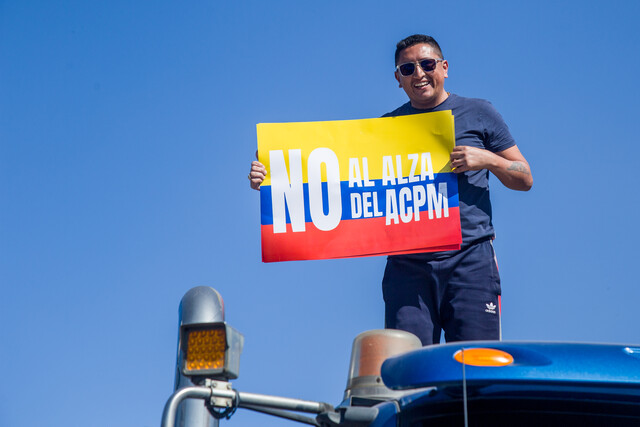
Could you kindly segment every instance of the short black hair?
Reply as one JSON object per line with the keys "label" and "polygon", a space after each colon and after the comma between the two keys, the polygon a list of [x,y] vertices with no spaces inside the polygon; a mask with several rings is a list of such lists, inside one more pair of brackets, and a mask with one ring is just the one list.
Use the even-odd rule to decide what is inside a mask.
{"label": "short black hair", "polygon": [[395,55],[395,65],[398,65],[398,60],[401,52],[405,49],[411,46],[422,43],[430,45],[439,55],[440,59],[444,59],[441,48],[437,42],[433,37],[421,34],[417,34],[407,37],[396,44],[396,48]]}

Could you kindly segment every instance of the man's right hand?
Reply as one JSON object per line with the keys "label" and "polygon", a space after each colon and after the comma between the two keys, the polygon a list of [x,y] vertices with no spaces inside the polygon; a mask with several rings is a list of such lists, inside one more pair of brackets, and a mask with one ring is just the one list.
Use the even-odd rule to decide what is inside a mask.
{"label": "man's right hand", "polygon": [[252,161],[250,171],[248,177],[250,181],[250,187],[255,190],[260,190],[260,186],[266,177],[267,171],[263,164],[257,161]]}

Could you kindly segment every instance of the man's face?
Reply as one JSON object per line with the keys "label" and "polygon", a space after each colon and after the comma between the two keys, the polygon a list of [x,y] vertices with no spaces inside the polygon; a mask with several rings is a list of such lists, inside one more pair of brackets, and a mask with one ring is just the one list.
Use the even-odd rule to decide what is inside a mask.
{"label": "man's face", "polygon": [[[395,76],[400,86],[407,94],[413,107],[421,109],[433,108],[443,102],[448,96],[444,88],[444,81],[448,76],[448,64],[446,60],[437,62],[436,67],[433,71],[425,72],[421,67],[416,65],[414,73],[409,76],[403,76],[396,68]],[[440,59],[440,57],[434,49],[428,44],[421,43],[409,47],[400,52],[398,61],[398,65],[409,62],[413,63],[425,59]]]}

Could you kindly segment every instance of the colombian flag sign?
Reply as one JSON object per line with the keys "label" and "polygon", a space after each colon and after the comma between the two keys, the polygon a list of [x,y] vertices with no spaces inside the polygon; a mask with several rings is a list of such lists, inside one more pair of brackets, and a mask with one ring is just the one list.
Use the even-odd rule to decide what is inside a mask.
{"label": "colombian flag sign", "polygon": [[358,120],[292,123],[269,123],[257,125],[259,161],[265,165],[268,173],[260,188],[262,252],[263,262],[322,259],[439,251],[459,249],[461,242],[457,181],[457,176],[450,170],[449,157],[455,144],[454,122],[451,110],[414,115]]}

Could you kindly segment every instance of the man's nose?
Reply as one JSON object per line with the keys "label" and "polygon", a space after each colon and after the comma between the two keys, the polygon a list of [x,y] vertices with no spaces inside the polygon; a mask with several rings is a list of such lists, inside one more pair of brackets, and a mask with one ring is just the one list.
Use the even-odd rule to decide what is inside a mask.
{"label": "man's nose", "polygon": [[416,63],[415,68],[414,75],[419,78],[420,78],[427,73],[424,71],[419,63]]}

